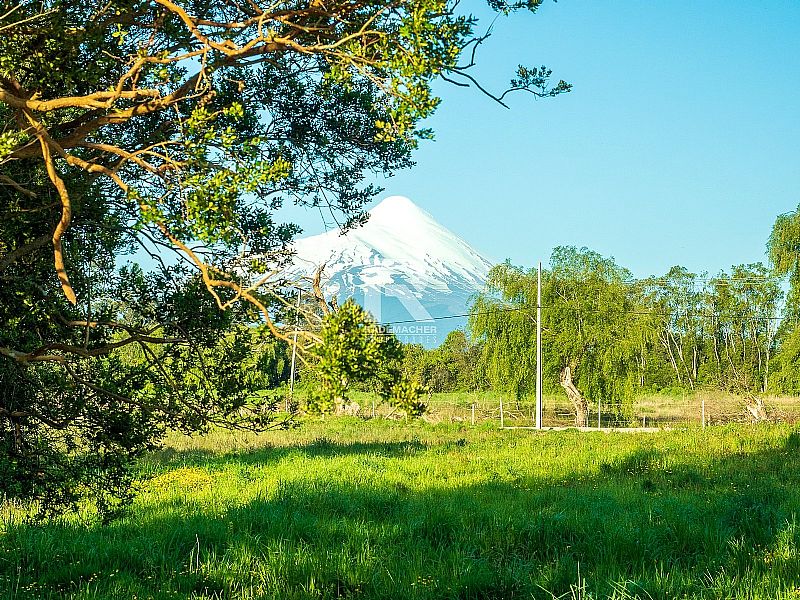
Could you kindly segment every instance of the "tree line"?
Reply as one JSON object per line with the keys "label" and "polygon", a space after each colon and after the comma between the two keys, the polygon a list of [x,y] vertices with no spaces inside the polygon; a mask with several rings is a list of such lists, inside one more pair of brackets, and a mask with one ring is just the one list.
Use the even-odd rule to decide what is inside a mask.
{"label": "tree line", "polygon": [[[565,392],[573,405],[577,424],[587,424],[589,406],[601,402],[623,417],[630,413],[635,398],[646,393],[716,389],[743,397],[749,415],[756,421],[767,417],[763,397],[767,394],[800,394],[800,345],[798,277],[800,222],[798,211],[779,216],[768,245],[771,266],[760,262],[737,265],[713,275],[692,272],[678,265],[663,275],[638,279],[614,260],[586,248],[556,247],[542,275],[543,384],[546,392]],[[452,332],[440,347],[428,351],[417,345],[406,348],[405,371],[433,392],[494,390],[522,400],[534,396],[535,366],[537,271],[505,262],[492,268],[485,288],[474,299],[466,332]]]}

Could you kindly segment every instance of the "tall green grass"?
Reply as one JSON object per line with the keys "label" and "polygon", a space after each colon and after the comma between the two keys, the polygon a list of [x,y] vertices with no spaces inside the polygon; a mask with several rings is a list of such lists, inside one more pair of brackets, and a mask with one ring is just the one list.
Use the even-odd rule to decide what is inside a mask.
{"label": "tall green grass", "polygon": [[298,431],[257,436],[217,433],[205,438],[172,437],[169,448],[140,463],[140,496],[124,517],[105,528],[77,517],[36,527],[7,515],[0,529],[0,599],[349,598],[391,599],[568,598],[800,598],[800,463],[800,434],[787,426],[706,428],[648,434],[500,431],[493,428],[331,418],[307,423]]}

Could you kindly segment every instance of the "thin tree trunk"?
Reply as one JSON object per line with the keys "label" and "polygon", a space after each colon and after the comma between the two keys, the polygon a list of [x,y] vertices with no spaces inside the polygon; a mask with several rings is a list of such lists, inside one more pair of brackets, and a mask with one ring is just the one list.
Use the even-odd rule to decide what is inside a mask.
{"label": "thin tree trunk", "polygon": [[768,322],[767,329],[765,355],[765,366],[764,379],[763,390],[765,394],[768,387],[769,369],[770,365],[771,341],[771,332],[770,325]]}
{"label": "thin tree trunk", "polygon": [[670,330],[670,336],[675,346],[676,352],[680,358],[683,369],[687,377],[689,383],[692,390],[694,389],[694,383],[684,355],[683,336],[679,335],[676,337]]}
{"label": "thin tree trunk", "polygon": [[764,421],[767,417],[766,410],[764,404],[763,398],[753,395],[748,395],[747,400],[747,409],[751,416],[754,422],[759,422]]}
{"label": "thin tree trunk", "polygon": [[644,343],[641,348],[641,361],[640,384],[640,388],[644,388],[645,384],[646,362],[646,351]]}
{"label": "thin tree trunk", "polygon": [[[755,341],[757,351],[757,355],[758,369],[759,374],[763,372],[764,367],[762,353],[760,346],[757,339]],[[766,387],[765,385],[761,388],[762,393],[766,391]]]}
{"label": "thin tree trunk", "polygon": [[676,361],[672,350],[672,346],[670,342],[669,333],[665,331],[664,335],[661,339],[662,343],[668,351],[669,358],[678,380],[678,384],[682,386],[682,378]]}
{"label": "thin tree trunk", "polygon": [[588,427],[588,405],[586,400],[582,395],[574,384],[572,377],[572,371],[570,366],[566,366],[561,374],[560,380],[560,384],[564,389],[575,410],[575,423],[577,427]]}

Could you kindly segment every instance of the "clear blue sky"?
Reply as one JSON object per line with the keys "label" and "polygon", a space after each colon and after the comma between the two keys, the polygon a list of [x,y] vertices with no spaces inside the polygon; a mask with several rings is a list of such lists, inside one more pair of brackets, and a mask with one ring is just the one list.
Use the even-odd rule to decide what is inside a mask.
{"label": "clear blue sky", "polygon": [[[736,263],[765,260],[765,243],[776,215],[794,209],[800,201],[800,1],[765,0],[732,4],[728,1],[670,2],[565,0],[545,3],[536,15],[520,14],[498,20],[474,74],[495,91],[503,89],[518,64],[550,66],[558,76],[574,84],[573,93],[544,101],[522,94],[513,97],[508,111],[475,91],[437,84],[443,103],[429,124],[436,132],[436,141],[423,143],[416,155],[417,166],[381,183],[389,194],[406,195],[493,260],[532,265],[540,258],[546,261],[554,245],[583,245],[614,258],[637,276],[663,273],[673,264],[712,273]],[[462,8],[490,20],[492,15],[478,0],[469,0]]]}
{"label": "clear blue sky", "polygon": [[[493,90],[503,90],[518,64],[545,65],[575,86],[572,93],[543,101],[522,93],[511,98],[509,111],[474,90],[466,90],[443,83],[436,86],[443,103],[429,124],[436,132],[435,142],[423,142],[416,155],[417,166],[381,182],[386,194],[408,196],[490,259],[532,266],[539,258],[546,262],[554,245],[586,246],[616,260],[639,276],[664,273],[673,265],[714,273],[733,264],[765,260],[765,243],[776,216],[800,204],[800,1],[772,0],[738,3],[711,1],[677,3],[619,0],[609,3],[586,0],[547,1],[535,15],[521,13],[498,20],[473,73]],[[470,0],[461,6],[489,22],[493,15],[479,0]],[[320,231],[319,221],[305,224],[308,235]]]}

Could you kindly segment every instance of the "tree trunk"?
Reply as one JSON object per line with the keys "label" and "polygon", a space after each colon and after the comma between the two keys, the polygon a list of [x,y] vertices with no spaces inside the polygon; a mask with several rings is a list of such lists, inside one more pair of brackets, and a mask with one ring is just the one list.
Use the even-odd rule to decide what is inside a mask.
{"label": "tree trunk", "polygon": [[768,388],[769,374],[770,352],[770,348],[771,344],[769,324],[767,326],[767,342],[765,350],[766,354],[764,375],[763,386],[763,391],[765,394]]}
{"label": "tree trunk", "polygon": [[644,344],[642,344],[641,351],[641,361],[640,384],[640,388],[644,388],[645,384],[646,362],[646,350]]}
{"label": "tree trunk", "polygon": [[694,382],[688,367],[684,351],[684,342],[683,335],[678,334],[677,338],[670,330],[670,336],[675,346],[676,353],[680,359],[681,365],[687,377],[691,389],[694,390]]}
{"label": "tree trunk", "polygon": [[560,384],[565,390],[568,397],[572,404],[575,411],[575,415],[576,419],[575,423],[577,427],[588,427],[588,406],[587,401],[583,397],[575,385],[572,379],[572,372],[570,367],[567,365],[561,373]]}
{"label": "tree trunk", "polygon": [[763,398],[755,396],[747,398],[747,410],[751,416],[754,422],[760,422],[766,420],[767,416],[764,404]]}
{"label": "tree trunk", "polygon": [[659,336],[661,340],[662,344],[668,351],[668,355],[670,359],[671,364],[678,380],[678,384],[682,386],[682,377],[673,353],[668,331],[663,331],[663,337]]}

